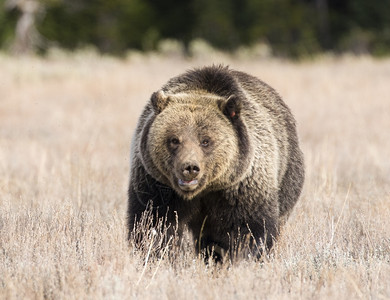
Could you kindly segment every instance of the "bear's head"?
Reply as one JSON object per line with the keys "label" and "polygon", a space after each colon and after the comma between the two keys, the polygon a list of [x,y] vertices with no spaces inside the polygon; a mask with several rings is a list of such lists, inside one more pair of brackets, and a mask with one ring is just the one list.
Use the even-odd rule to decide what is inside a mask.
{"label": "bear's head", "polygon": [[239,98],[232,96],[227,99],[209,93],[197,91],[168,95],[161,90],[153,94],[151,98],[151,106],[153,110],[153,119],[146,139],[148,155],[154,168],[155,177],[175,190],[179,195],[188,200],[205,191],[215,190],[223,187],[228,184],[237,169],[238,159],[240,155],[238,135],[233,123],[239,118],[241,107],[241,102]]}

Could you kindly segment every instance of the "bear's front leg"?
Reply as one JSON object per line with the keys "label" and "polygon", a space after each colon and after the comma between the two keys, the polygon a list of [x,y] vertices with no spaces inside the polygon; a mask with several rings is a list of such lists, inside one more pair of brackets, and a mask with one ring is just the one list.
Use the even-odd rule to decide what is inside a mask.
{"label": "bear's front leg", "polygon": [[278,227],[277,209],[264,209],[264,207],[260,207],[249,209],[247,205],[239,202],[235,205],[230,205],[226,199],[209,196],[201,203],[202,209],[200,213],[194,216],[189,224],[189,228],[193,234],[197,253],[203,255],[206,261],[211,257],[218,262],[228,258],[233,261],[239,258],[248,258],[250,257],[258,259],[266,252],[272,248],[275,239],[278,233]]}
{"label": "bear's front leg", "polygon": [[137,248],[144,248],[146,241],[153,238],[162,248],[178,230],[177,224],[177,216],[174,207],[174,193],[172,189],[162,184],[147,174],[142,165],[138,164],[137,168],[132,169],[128,193],[129,198],[128,203],[128,227],[129,231],[128,238],[132,240]]}

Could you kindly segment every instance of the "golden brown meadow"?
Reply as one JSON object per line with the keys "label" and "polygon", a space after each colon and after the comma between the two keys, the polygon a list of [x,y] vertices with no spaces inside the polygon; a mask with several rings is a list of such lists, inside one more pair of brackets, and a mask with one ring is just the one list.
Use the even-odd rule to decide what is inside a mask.
{"label": "golden brown meadow", "polygon": [[[390,60],[375,60],[368,57],[321,58],[313,62],[295,63],[273,60],[232,59],[224,56],[188,60],[155,56],[133,56],[120,60],[88,53],[52,55],[46,59],[0,56],[0,299],[7,299],[103,299],[360,299],[389,299],[390,293]],[[232,265],[208,266],[196,257],[188,241],[167,251],[163,248],[158,257],[151,252],[137,252],[126,243],[126,193],[129,170],[129,149],[132,132],[145,101],[169,78],[189,68],[214,63],[224,62],[235,68],[257,76],[278,90],[295,115],[306,162],[306,180],[303,195],[286,225],[272,254],[262,262],[244,261]]]}

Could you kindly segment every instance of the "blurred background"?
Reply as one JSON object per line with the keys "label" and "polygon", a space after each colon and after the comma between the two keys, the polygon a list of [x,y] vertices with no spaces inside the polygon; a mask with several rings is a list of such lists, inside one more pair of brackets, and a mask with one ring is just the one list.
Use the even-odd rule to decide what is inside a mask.
{"label": "blurred background", "polygon": [[377,56],[384,56],[390,54],[390,0],[191,0],[185,1],[169,0],[0,0],[0,49],[17,54],[35,52],[44,54],[52,48],[60,48],[72,50],[91,47],[102,53],[123,56],[129,51],[162,51],[172,49],[184,55],[191,56],[195,45],[201,43],[213,48],[233,53],[247,49],[266,55],[291,58],[309,57],[324,52],[366,54]]}

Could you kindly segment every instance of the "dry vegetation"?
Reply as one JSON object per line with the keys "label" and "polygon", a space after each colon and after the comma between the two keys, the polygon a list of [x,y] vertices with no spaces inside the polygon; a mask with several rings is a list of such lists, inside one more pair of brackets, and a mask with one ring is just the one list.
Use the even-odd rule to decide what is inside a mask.
{"label": "dry vegetation", "polygon": [[[324,58],[317,61],[296,64],[271,60],[232,60],[224,57],[187,60],[171,58],[133,56],[123,61],[81,52],[75,55],[53,55],[47,59],[0,57],[0,299],[78,299],[82,298],[97,299],[320,299],[385,299],[390,297],[390,60],[374,60],[370,58]],[[263,262],[244,261],[231,266],[206,266],[194,254],[187,240],[180,252],[162,253],[163,259],[150,257],[146,265],[147,253],[139,253],[126,243],[125,213],[131,135],[141,109],[151,93],[169,78],[190,67],[221,61],[260,77],[278,90],[295,113],[305,158],[307,174],[303,195],[283,231],[273,254]]]}

